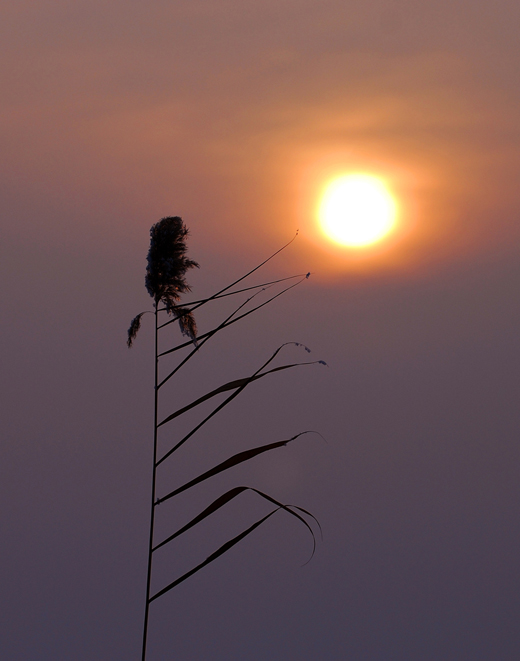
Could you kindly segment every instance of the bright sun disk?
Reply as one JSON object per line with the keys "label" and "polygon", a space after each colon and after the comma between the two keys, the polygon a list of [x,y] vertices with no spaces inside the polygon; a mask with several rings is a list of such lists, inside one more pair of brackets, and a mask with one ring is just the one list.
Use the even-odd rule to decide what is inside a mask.
{"label": "bright sun disk", "polygon": [[319,210],[319,220],[323,231],[332,240],[343,245],[357,248],[367,246],[378,241],[388,234],[395,225],[396,215],[396,205],[392,196],[382,181],[375,176],[363,174],[348,174],[340,177],[331,182],[327,188],[321,202]]}

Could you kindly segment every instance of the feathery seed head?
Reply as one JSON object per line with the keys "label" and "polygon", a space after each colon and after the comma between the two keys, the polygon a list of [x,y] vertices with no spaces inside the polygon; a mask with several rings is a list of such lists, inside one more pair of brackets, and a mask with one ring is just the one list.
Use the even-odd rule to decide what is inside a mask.
{"label": "feathery seed head", "polygon": [[[198,263],[186,256],[187,250],[186,241],[188,230],[179,216],[163,218],[152,226],[150,232],[151,238],[147,261],[145,284],[147,291],[154,300],[156,309],[162,301],[168,313],[176,315],[182,333],[195,341],[197,330],[193,314],[189,308],[177,306],[182,294],[188,292],[190,288],[186,281],[185,276],[187,270],[194,267],[199,267]],[[128,346],[131,347],[140,327],[142,313],[134,318],[128,331]]]}
{"label": "feathery seed head", "polygon": [[150,231],[151,239],[147,262],[145,284],[148,292],[157,305],[162,299],[169,311],[175,306],[175,302],[180,300],[180,294],[191,290],[185,279],[185,273],[189,268],[198,267],[197,263],[186,256],[187,249],[186,242],[188,231],[181,218],[177,217],[166,217],[152,226]]}
{"label": "feathery seed head", "polygon": [[166,217],[153,225],[150,231],[151,238],[150,247],[147,258],[147,265],[145,283],[148,292],[155,302],[157,307],[162,300],[169,314],[177,314],[182,333],[194,339],[196,335],[196,326],[194,317],[190,310],[185,308],[179,308],[177,304],[182,294],[191,290],[185,279],[186,271],[191,268],[198,267],[198,263],[186,256],[187,250],[186,239],[188,235],[188,230],[180,217]]}
{"label": "feathery seed head", "polygon": [[130,349],[133,343],[133,341],[136,337],[141,325],[141,321],[144,311],[134,317],[128,330],[128,334],[127,345]]}

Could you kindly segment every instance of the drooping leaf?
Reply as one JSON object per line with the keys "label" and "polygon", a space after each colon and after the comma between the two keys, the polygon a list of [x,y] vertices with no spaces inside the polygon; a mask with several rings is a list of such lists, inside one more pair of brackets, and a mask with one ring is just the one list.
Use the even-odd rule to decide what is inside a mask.
{"label": "drooping leaf", "polygon": [[225,553],[238,543],[279,510],[281,508],[277,508],[256,522],[247,529],[223,545],[212,554],[203,562],[174,581],[158,592],[149,599],[149,604],[153,601],[178,585],[193,575]]}
{"label": "drooping leaf", "polygon": [[[155,551],[165,545],[191,528],[224,506],[233,499],[245,491],[250,490],[256,493],[265,499],[283,509],[301,521],[307,527],[311,534],[313,539],[313,549],[311,559],[314,554],[316,546],[316,540],[313,530],[303,518],[291,509],[296,506],[285,505],[268,495],[254,488],[245,486],[239,486],[228,491],[214,501],[203,511],[184,526],[157,545],[151,551]],[[321,526],[314,516],[301,508],[294,508],[304,512],[314,519],[321,531]]]}
{"label": "drooping leaf", "polygon": [[311,432],[301,432],[290,438],[243,451],[236,454],[193,479],[161,498],[158,498],[156,502],[161,503],[204,481],[214,476],[239,464],[247,461],[265,452],[285,446],[300,436]]}

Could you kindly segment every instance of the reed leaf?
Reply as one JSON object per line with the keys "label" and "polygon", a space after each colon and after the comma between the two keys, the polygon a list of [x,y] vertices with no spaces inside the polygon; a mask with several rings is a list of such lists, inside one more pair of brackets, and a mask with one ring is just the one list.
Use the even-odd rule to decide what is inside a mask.
{"label": "reed leaf", "polygon": [[[231,395],[219,405],[186,435],[157,462],[157,466],[161,463],[180,447],[200,429],[205,424],[231,401],[240,394],[247,384],[240,387]],[[280,346],[273,354],[251,377],[256,377],[267,365],[271,363],[281,350],[284,347],[291,344],[298,346],[305,346],[295,342],[288,342]],[[325,364],[324,361],[317,361],[318,363]],[[304,348],[308,351],[311,351],[306,347]]]}
{"label": "reed leaf", "polygon": [[151,597],[147,602],[150,603],[178,585],[224,554],[252,532],[281,508],[277,508],[268,514],[260,519],[247,529],[224,544],[201,563],[171,583]]}
{"label": "reed leaf", "polygon": [[214,501],[198,515],[185,525],[153,548],[152,551],[155,551],[179,536],[224,506],[236,497],[245,491],[249,490],[254,492],[270,502],[284,509],[290,514],[296,517],[307,527],[311,534],[313,539],[313,549],[310,560],[313,557],[316,546],[316,539],[313,530],[305,520],[296,512],[290,508],[294,508],[304,512],[314,519],[321,531],[321,527],[317,519],[307,511],[297,507],[289,505],[285,505],[268,495],[254,488],[246,486],[238,486],[228,491]]}
{"label": "reed leaf", "polygon": [[264,373],[255,376],[247,377],[229,382],[210,392],[194,401],[182,408],[177,410],[158,424],[159,427],[217,395],[227,391],[239,388],[244,389],[250,383],[274,372],[280,371],[299,366],[317,364],[323,361],[310,361],[280,366],[272,369]]}
{"label": "reed leaf", "polygon": [[[239,310],[237,310],[227,320],[215,328],[203,334],[197,336],[198,341],[212,336],[217,332],[237,322],[263,307],[271,302],[291,289],[297,286],[310,277],[310,272],[307,275],[303,277],[296,283],[284,289],[266,301],[252,309],[233,319],[231,317]],[[159,357],[175,352],[192,344],[192,342],[190,341],[178,345],[159,354]],[[170,378],[173,374],[171,374],[166,378]]]}
{"label": "reed leaf", "polygon": [[[276,284],[297,278],[310,277],[310,273],[305,274],[297,274],[283,278],[254,285],[231,292],[229,292],[222,294],[215,294],[203,299],[186,302],[183,305],[188,307],[193,306],[197,306],[190,309],[192,311],[212,301],[250,291],[256,289],[266,288]],[[159,329],[176,321],[178,318],[173,318],[159,325]],[[158,312],[166,311],[168,308],[159,308]]]}
{"label": "reed leaf", "polygon": [[243,451],[234,455],[223,462],[196,477],[163,497],[156,500],[157,505],[208,479],[237,465],[245,462],[265,452],[285,446],[302,435],[313,432],[305,431],[297,434],[290,438]]}
{"label": "reed leaf", "polygon": [[160,388],[183,367],[202,346],[228,322],[241,309],[253,298],[257,296],[260,292],[256,292],[245,301],[236,309],[217,327],[208,333],[207,333],[202,336],[203,340],[200,343],[200,336],[195,344],[195,348],[184,358],[170,374],[159,383],[158,388]]}
{"label": "reed leaf", "polygon": [[[272,259],[277,255],[288,247],[295,239],[298,235],[298,230],[294,237],[290,241],[275,252],[269,257],[257,266],[244,275],[206,299],[204,299],[199,303],[202,305],[221,296],[225,292],[232,288],[239,283],[251,275],[258,270]],[[169,321],[162,325],[166,325],[173,322],[173,320]],[[307,274],[307,278],[308,276],[311,274]],[[194,264],[198,266],[195,262]]]}

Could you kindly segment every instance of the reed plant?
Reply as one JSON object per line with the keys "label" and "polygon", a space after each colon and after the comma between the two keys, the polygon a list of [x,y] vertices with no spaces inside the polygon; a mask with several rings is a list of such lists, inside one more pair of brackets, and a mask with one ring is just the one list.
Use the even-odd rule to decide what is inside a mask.
{"label": "reed plant", "polygon": [[[313,555],[316,541],[313,525],[320,526],[313,515],[305,509],[283,503],[265,492],[250,486],[237,486],[225,492],[185,525],[160,541],[155,540],[154,529],[158,505],[233,467],[253,459],[259,455],[285,446],[310,431],[302,431],[288,438],[245,450],[236,454],[171,491],[160,495],[157,483],[157,468],[167,460],[212,418],[248,387],[251,383],[271,374],[305,365],[325,364],[323,360],[295,362],[274,366],[274,361],[288,344],[310,350],[299,342],[288,342],[281,345],[251,374],[223,384],[159,420],[159,397],[163,388],[211,338],[230,326],[267,305],[307,279],[311,273],[301,274],[243,287],[239,285],[287,247],[291,241],[265,260],[227,286],[206,298],[181,303],[181,296],[191,291],[186,279],[186,273],[199,265],[187,256],[187,244],[188,230],[180,217],[166,217],[152,226],[145,281],[147,290],[153,300],[153,309],[139,313],[132,321],[128,331],[128,347],[132,346],[140,328],[143,316],[148,313],[154,314],[155,325],[154,417],[149,540],[142,650],[142,661],[145,661],[150,607],[153,602],[223,555],[276,513],[281,512],[296,518],[309,530],[313,541]],[[268,514],[255,521],[247,528],[221,546],[203,561],[156,592],[151,592],[153,556],[155,552],[200,523],[246,491],[251,491],[269,503],[272,507]],[[179,438],[162,456],[158,456],[158,431],[172,421],[202,404],[221,395],[227,395],[218,405],[186,434]],[[240,296],[244,299],[233,311],[211,329],[199,334],[194,315],[195,310],[225,297]],[[159,334],[174,321],[178,324],[181,334],[186,339],[164,351],[159,352]],[[164,358],[182,350],[186,353],[167,374],[160,373],[160,363]],[[253,304],[252,300],[262,294],[266,300]]]}

